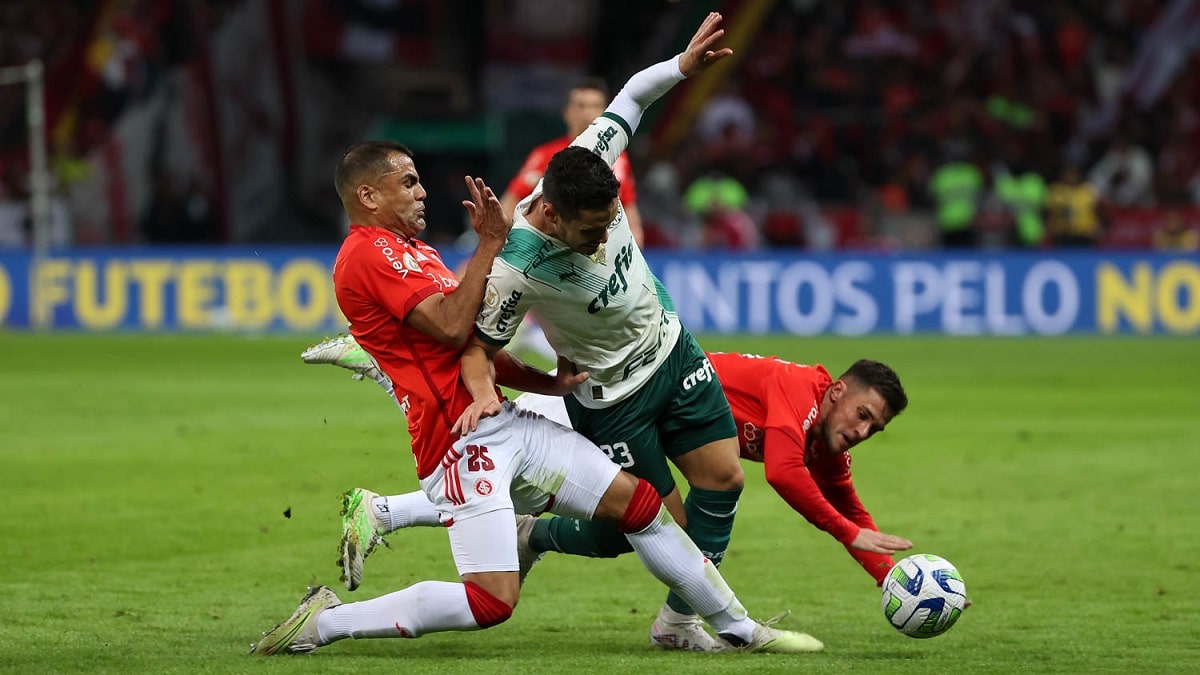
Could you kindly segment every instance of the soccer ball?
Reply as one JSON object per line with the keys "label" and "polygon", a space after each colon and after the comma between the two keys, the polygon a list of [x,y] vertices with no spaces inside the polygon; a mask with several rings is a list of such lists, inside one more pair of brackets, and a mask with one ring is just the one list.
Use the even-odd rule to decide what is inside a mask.
{"label": "soccer ball", "polygon": [[893,566],[883,581],[881,605],[884,616],[892,626],[905,635],[916,638],[929,638],[938,636],[951,628],[963,612],[966,599],[965,585],[962,576],[950,562],[936,555],[918,554],[903,558]]}

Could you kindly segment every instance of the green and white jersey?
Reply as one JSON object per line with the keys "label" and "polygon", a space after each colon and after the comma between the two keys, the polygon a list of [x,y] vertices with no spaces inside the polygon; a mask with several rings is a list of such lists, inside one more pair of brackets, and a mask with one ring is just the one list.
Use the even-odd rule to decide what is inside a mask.
{"label": "green and white jersey", "polygon": [[[511,341],[526,312],[535,317],[555,351],[592,375],[573,392],[584,407],[605,409],[638,390],[668,356],[682,331],[672,301],[662,284],[651,272],[631,233],[623,208],[609,226],[609,241],[590,257],[572,251],[560,241],[532,227],[524,216],[528,203],[542,195],[542,183],[518,205],[506,246],[494,262],[476,328],[482,339],[501,346]],[[627,146],[631,134],[627,122],[607,111],[571,144],[590,148],[612,165]]]}

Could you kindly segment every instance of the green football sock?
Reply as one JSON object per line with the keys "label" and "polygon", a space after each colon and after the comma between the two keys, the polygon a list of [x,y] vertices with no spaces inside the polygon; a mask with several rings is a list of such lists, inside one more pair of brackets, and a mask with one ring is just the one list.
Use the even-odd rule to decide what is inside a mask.
{"label": "green football sock", "polygon": [[[729,545],[738,501],[742,489],[725,491],[696,488],[690,489],[684,504],[688,522],[686,530],[690,538],[714,565],[719,567]],[[671,591],[667,598],[667,605],[675,611],[684,614],[695,614],[694,610],[680,597]]]}
{"label": "green football sock", "polygon": [[633,551],[632,547],[624,535],[616,527],[610,524],[556,516],[550,518],[541,518],[534,524],[530,539],[530,546],[536,551],[552,551],[590,557],[609,558]]}

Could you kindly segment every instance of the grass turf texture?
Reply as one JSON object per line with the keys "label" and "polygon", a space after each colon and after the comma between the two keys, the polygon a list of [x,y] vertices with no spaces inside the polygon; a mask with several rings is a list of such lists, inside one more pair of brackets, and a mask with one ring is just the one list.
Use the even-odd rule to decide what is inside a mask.
{"label": "grass turf texture", "polygon": [[[649,625],[666,592],[630,557],[601,561],[551,555],[535,569],[513,620],[489,631],[401,640],[346,641],[308,656],[254,659],[244,653],[260,633],[290,613],[308,584],[337,585],[338,494],[353,485],[403,493],[416,486],[401,417],[373,384],[353,382],[344,370],[300,364],[304,338],[175,337],[0,334],[5,363],[0,372],[0,483],[3,580],[0,670],[11,672],[473,672],[937,672],[1182,672],[1200,668],[1200,624],[1195,621],[1194,585],[1200,566],[1196,384],[1200,377],[1198,342],[1184,339],[701,338],[707,349],[747,351],[827,364],[835,373],[860,356],[882,359],[897,368],[910,394],[911,406],[888,430],[855,451],[859,493],[884,531],[912,538],[918,551],[940,554],[959,566],[975,604],[948,635],[922,642],[901,636],[884,623],[875,586],[831,538],[804,522],[766,487],[760,466],[746,463],[747,481],[730,554],[722,568],[743,601],[760,618],[790,607],[784,627],[807,630],[826,642],[827,652],[805,656],[697,655],[658,652],[646,645]],[[369,598],[425,578],[454,579],[443,530],[400,532],[369,560],[363,588],[343,600]]]}

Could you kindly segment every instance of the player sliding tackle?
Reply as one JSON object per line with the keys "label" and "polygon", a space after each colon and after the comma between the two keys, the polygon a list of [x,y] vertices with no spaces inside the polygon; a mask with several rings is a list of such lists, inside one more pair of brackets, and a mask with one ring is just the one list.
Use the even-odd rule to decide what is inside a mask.
{"label": "player sliding tackle", "polygon": [[[507,621],[517,603],[520,589],[515,512],[551,512],[568,517],[606,521],[625,535],[645,566],[711,624],[727,646],[757,651],[791,652],[818,651],[823,645],[811,636],[772,628],[752,620],[711,563],[675,523],[650,484],[618,469],[595,445],[569,429],[500,401],[488,361],[476,343],[463,374],[460,360],[483,296],[487,272],[504,242],[508,226],[495,196],[480,179],[467,179],[473,200],[465,203],[481,241],[460,282],[430,246],[415,238],[424,228],[424,190],[410,152],[396,143],[368,142],[351,147],[338,162],[334,180],[352,226],[334,265],[334,283],[340,309],[350,321],[353,335],[395,385],[395,396],[407,415],[420,485],[446,527],[461,583],[426,581],[372,600],[343,604],[328,587],[313,588],[290,617],[265,634],[252,653],[306,652],[345,638],[417,637],[430,632],[476,630]],[[695,74],[732,52],[711,49],[721,35],[719,14],[709,14],[681,56],[635,75],[613,104],[619,109],[640,111],[679,79]],[[561,395],[587,380],[587,374],[546,376],[503,357],[494,361],[504,383],[549,395]],[[454,423],[462,415],[469,424]]]}
{"label": "player sliding tackle", "polygon": [[[730,403],[739,434],[741,458],[764,464],[767,481],[794,510],[839,541],[878,585],[894,563],[892,553],[910,548],[909,541],[879,532],[872,517],[857,495],[851,476],[851,449],[882,430],[907,407],[907,396],[894,370],[877,361],[859,360],[834,381],[823,366],[795,364],[778,358],[731,353],[708,354]],[[348,507],[343,527],[343,543],[352,542],[357,555],[345,557],[344,581],[352,590],[361,582],[363,561],[383,535],[404,527],[441,525],[432,504],[420,492],[383,497],[359,487],[346,493]],[[348,336],[327,340],[304,351],[306,363],[336,365],[354,371],[356,378],[371,377],[390,394],[392,385]],[[558,517],[519,521],[521,559],[530,563],[547,550],[564,552],[555,533],[576,528],[575,521]],[[514,403],[564,425],[570,424],[562,398],[524,393]],[[630,550],[616,541],[590,555],[608,557]]]}

